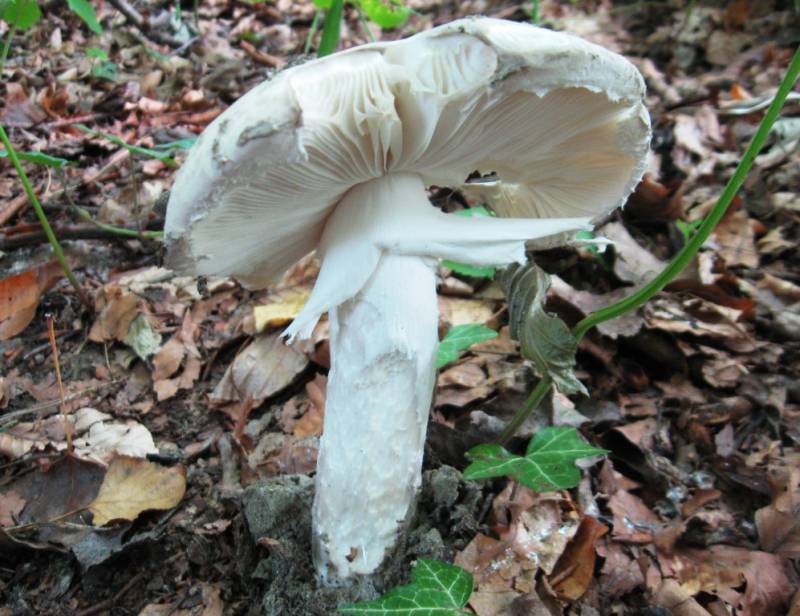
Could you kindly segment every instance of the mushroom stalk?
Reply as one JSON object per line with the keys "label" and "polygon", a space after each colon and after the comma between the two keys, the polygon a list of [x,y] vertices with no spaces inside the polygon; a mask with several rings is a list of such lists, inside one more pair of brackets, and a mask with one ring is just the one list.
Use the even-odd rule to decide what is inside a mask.
{"label": "mushroom stalk", "polygon": [[331,372],[329,376],[323,434],[318,458],[313,516],[313,545],[316,568],[324,584],[339,584],[352,577],[371,573],[379,567],[413,512],[414,499],[420,483],[424,441],[436,374],[437,330],[438,314],[433,264],[420,257],[385,255],[359,295],[330,311]]}
{"label": "mushroom stalk", "polygon": [[413,511],[414,498],[420,483],[425,434],[436,374],[438,314],[434,268],[438,256],[472,263],[498,265],[525,260],[525,240],[583,227],[587,219],[467,219],[442,213],[429,203],[422,178],[417,174],[394,173],[357,185],[346,194],[328,220],[320,243],[322,264],[316,285],[303,311],[285,333],[289,336],[308,336],[322,312],[331,312],[331,361],[323,431],[317,467],[315,500],[313,510],[313,541],[316,569],[323,583],[334,585],[375,571],[388,554]]}

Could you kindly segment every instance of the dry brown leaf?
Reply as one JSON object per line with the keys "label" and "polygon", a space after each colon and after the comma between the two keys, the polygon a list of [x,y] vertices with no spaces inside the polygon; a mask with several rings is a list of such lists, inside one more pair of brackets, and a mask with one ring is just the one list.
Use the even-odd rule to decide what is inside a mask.
{"label": "dry brown leaf", "polygon": [[623,224],[618,222],[613,222],[603,226],[598,232],[613,242],[616,255],[614,263],[614,272],[622,280],[638,284],[649,282],[664,269],[666,264],[640,245],[630,234]]}
{"label": "dry brown leaf", "polygon": [[754,268],[759,266],[759,257],[755,243],[755,233],[750,219],[744,209],[739,209],[723,219],[714,231],[718,243],[717,254],[725,260],[725,264],[729,267],[741,266]]}
{"label": "dry brown leaf", "polygon": [[327,385],[327,378],[323,375],[317,374],[313,380],[306,384],[306,391],[310,403],[307,412],[299,418],[294,425],[293,434],[298,437],[313,436],[318,436],[322,434],[323,427]]}
{"label": "dry brown leaf", "polygon": [[558,561],[550,577],[550,584],[557,595],[560,599],[574,601],[581,597],[586,591],[593,578],[596,557],[595,544],[598,539],[608,532],[608,528],[590,516],[584,516],[575,535],[566,547]]}
{"label": "dry brown leaf", "polygon": [[186,352],[186,349],[182,341],[173,335],[152,358],[154,369],[152,376],[154,381],[162,380],[170,377],[178,370]]}
{"label": "dry brown leaf", "polygon": [[54,259],[35,268],[4,278],[0,280],[0,341],[5,340],[19,333],[25,329],[34,317],[40,296],[64,275],[60,264]]}
{"label": "dry brown leaf", "polygon": [[93,522],[95,526],[102,526],[115,519],[135,520],[140,513],[149,510],[165,510],[176,506],[182,499],[186,489],[185,469],[178,467],[164,467],[146,460],[124,456],[118,456],[111,461],[98,494],[88,508],[94,515]]}
{"label": "dry brown leaf", "polygon": [[677,578],[683,588],[693,596],[702,591],[718,596],[736,609],[737,616],[784,616],[798,583],[798,578],[787,559],[773,554],[725,545],[714,545],[704,549],[678,549],[671,557],[659,553],[659,562],[665,575]]}
{"label": "dry brown leaf", "polygon": [[308,358],[290,346],[285,345],[278,333],[257,336],[246,349],[240,352],[226,371],[210,397],[216,401],[231,401],[240,400],[249,395],[256,401],[264,400],[289,385],[308,366]]}
{"label": "dry brown leaf", "polygon": [[93,324],[89,334],[89,339],[95,342],[109,342],[114,340],[122,342],[127,335],[131,324],[139,313],[139,300],[138,296],[115,285],[106,285],[98,295],[95,303],[98,316]]}
{"label": "dry brown leaf", "polygon": [[190,355],[186,361],[183,372],[177,377],[172,379],[165,379],[154,382],[153,388],[157,395],[157,400],[162,401],[168,399],[175,395],[178,391],[191,388],[200,376],[202,366],[202,362],[200,359]]}
{"label": "dry brown leaf", "polygon": [[672,616],[710,616],[708,611],[703,608],[676,580],[666,579],[656,591],[653,597],[654,604],[668,610]]}
{"label": "dry brown leaf", "polygon": [[772,503],[756,511],[755,518],[759,536],[759,544],[764,550],[790,558],[800,558],[800,469],[792,468],[780,470],[770,477],[770,486],[773,496]]}
{"label": "dry brown leaf", "polygon": [[26,500],[13,489],[4,493],[0,502],[0,527],[7,526],[11,526],[17,523],[18,516],[26,504]]}

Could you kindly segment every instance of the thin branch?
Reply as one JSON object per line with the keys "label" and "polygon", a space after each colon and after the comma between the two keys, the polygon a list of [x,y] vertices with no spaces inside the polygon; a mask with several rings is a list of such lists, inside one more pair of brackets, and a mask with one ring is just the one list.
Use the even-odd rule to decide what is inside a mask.
{"label": "thin branch", "polygon": [[[162,236],[164,232],[153,230],[143,231],[135,227],[117,227],[109,225],[99,226],[95,223],[90,226],[82,226],[56,227],[57,235],[63,240],[128,240],[132,239],[157,240]],[[48,238],[44,231],[34,231],[5,237],[0,235],[0,250],[7,251],[24,247],[46,243]]]}

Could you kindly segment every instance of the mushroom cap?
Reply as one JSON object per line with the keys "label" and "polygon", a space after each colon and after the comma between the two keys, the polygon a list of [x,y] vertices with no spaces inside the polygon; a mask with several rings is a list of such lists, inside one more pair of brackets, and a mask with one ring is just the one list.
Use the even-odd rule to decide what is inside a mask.
{"label": "mushroom cap", "polygon": [[[521,23],[476,17],[459,20],[402,40],[361,46],[284,70],[244,95],[205,129],[177,175],[168,204],[166,230],[169,265],[203,275],[233,275],[251,286],[266,286],[298,260],[316,248],[327,218],[347,191],[358,184],[395,172],[420,174],[426,185],[458,187],[481,196],[499,216],[557,218],[585,216],[596,218],[623,204],[645,171],[651,125],[643,104],[644,82],[636,68],[623,57],[577,37]],[[497,178],[488,183],[466,184],[467,177],[476,172]]]}

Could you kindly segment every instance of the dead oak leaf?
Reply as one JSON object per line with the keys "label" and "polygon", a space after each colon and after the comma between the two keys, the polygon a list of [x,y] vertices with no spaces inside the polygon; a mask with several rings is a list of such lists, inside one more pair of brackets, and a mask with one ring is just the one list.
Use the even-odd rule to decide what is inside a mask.
{"label": "dead oak leaf", "polygon": [[800,470],[794,468],[770,478],[770,487],[773,494],[773,499],[772,503],[756,511],[755,517],[756,525],[758,530],[760,546],[767,551],[790,558],[800,558]]}
{"label": "dead oak leaf", "polygon": [[177,505],[182,499],[186,489],[185,469],[178,467],[164,467],[146,460],[124,456],[120,456],[113,459],[110,464],[97,496],[88,508],[94,515],[93,523],[98,527],[116,519],[134,520],[143,511],[169,509]]}

